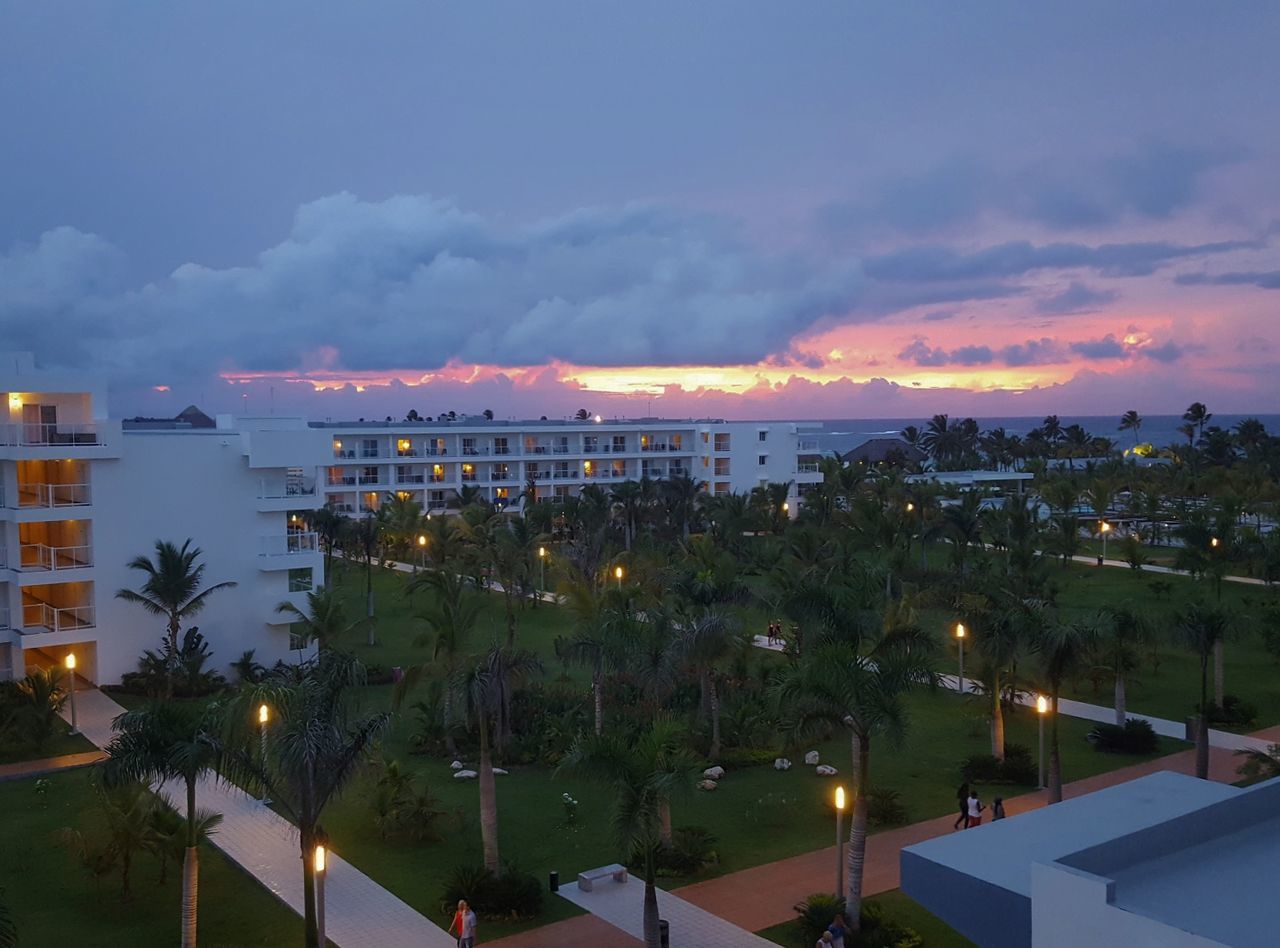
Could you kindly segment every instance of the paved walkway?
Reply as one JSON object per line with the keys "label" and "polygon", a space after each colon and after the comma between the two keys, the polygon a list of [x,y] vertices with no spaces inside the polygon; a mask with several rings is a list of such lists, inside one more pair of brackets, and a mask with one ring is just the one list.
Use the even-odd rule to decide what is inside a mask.
{"label": "paved walkway", "polygon": [[[419,573],[423,569],[416,564],[388,560],[388,565],[392,570],[413,574]],[[552,591],[540,591],[535,594],[540,601],[551,603],[559,603],[559,597]],[[495,580],[490,580],[484,590],[503,594],[505,588],[501,583]],[[535,593],[530,593],[526,598],[534,599]]]}
{"label": "paved walkway", "polygon": [[[768,948],[772,943],[728,921],[720,914],[714,914],[668,891],[657,889],[659,915],[670,923],[670,945],[674,948],[701,948],[705,946],[744,946],[748,948]],[[644,883],[633,875],[627,883],[616,883],[610,880],[595,885],[592,892],[581,891],[575,882],[560,889],[559,895],[634,937],[643,939],[643,905]],[[736,912],[722,913],[728,917],[736,917]]]}
{"label": "paved walkway", "polygon": [[[794,919],[794,905],[812,893],[831,891],[834,886],[836,848],[829,847],[676,889],[680,897],[716,915],[730,918],[743,927],[753,931]],[[902,848],[954,831],[954,815],[875,833],[868,838],[863,894],[869,896],[899,888],[899,855]],[[1063,797],[1075,797],[1161,770],[1194,774],[1194,750],[1184,752],[1066,784]],[[1210,778],[1222,782],[1235,781],[1237,761],[1231,751],[1213,747],[1210,754]],[[1047,805],[1047,792],[1041,791],[1006,800],[1006,812],[1011,816]]]}
{"label": "paved walkway", "polygon": [[[607,946],[611,948],[643,948],[643,939],[628,934],[595,915],[585,914],[491,942],[481,941],[488,948],[566,948],[570,946]],[[483,940],[483,928],[480,933]]]}
{"label": "paved walkway", "polygon": [[[1144,564],[1138,568],[1144,572],[1191,577],[1189,572],[1171,567],[1152,564]],[[1264,579],[1235,575],[1224,575],[1222,580],[1242,584],[1263,586],[1268,585]],[[1103,560],[1102,565],[1108,567],[1134,569],[1127,561],[1107,558]],[[1091,565],[1097,565],[1097,555],[1074,555],[1071,561]],[[1042,551],[1041,556],[1047,556],[1051,555]]]}
{"label": "paved walkway", "polygon": [[0,782],[39,776],[66,770],[90,766],[107,757],[101,750],[18,762],[0,765]]}
{"label": "paved walkway", "polygon": [[[303,911],[303,883],[298,834],[293,825],[240,790],[207,777],[197,787],[197,805],[222,814],[224,820],[210,841],[300,915]],[[329,940],[342,948],[455,948],[455,940],[425,917],[335,854],[330,855],[325,889],[326,905],[326,934]],[[97,689],[77,693],[78,721],[82,733],[101,748],[112,738],[111,722],[125,709]],[[176,788],[165,784],[158,791],[169,797]]]}

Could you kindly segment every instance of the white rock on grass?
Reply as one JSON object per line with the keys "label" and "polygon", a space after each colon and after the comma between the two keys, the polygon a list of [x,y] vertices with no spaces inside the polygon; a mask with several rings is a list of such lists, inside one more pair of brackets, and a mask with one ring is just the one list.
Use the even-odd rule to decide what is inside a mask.
{"label": "white rock on grass", "polygon": [[478,775],[477,771],[472,770],[462,769],[455,772],[454,775],[454,779],[475,779]]}
{"label": "white rock on grass", "polygon": [[718,785],[714,780],[704,779],[697,783],[697,789],[705,791],[712,791],[716,790]]}
{"label": "white rock on grass", "polygon": [[464,766],[460,760],[455,760],[450,764],[450,768],[455,771],[462,770]]}
{"label": "white rock on grass", "polygon": [[818,751],[810,751],[805,754],[804,759],[804,763],[809,766],[814,766],[820,764],[820,757]]}
{"label": "white rock on grass", "polygon": [[717,765],[706,769],[703,771],[702,776],[707,779],[716,780],[722,779],[725,775],[725,771],[723,767]]}
{"label": "white rock on grass", "polygon": [[507,775],[508,771],[504,769],[495,767],[491,769],[494,775]]}
{"label": "white rock on grass", "polygon": [[775,770],[780,771],[785,771],[791,769],[792,763],[788,758],[776,758],[773,765]]}
{"label": "white rock on grass", "polygon": [[837,774],[837,769],[830,765],[820,765],[815,768],[815,773],[820,776],[833,776]]}

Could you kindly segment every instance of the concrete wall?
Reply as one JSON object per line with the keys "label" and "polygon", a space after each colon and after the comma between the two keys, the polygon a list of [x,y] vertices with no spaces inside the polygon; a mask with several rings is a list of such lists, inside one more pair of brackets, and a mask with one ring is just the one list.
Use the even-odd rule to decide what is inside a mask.
{"label": "concrete wall", "polygon": [[984,948],[1027,948],[1032,942],[1032,912],[1030,900],[1024,895],[945,866],[904,849],[900,857],[900,887],[907,894],[923,904],[966,937]]}

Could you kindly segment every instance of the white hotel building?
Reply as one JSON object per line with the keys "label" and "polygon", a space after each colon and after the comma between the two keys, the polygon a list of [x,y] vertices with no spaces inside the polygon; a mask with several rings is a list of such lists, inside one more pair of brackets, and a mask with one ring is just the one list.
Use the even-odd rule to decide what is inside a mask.
{"label": "white hotel building", "polygon": [[745,491],[768,482],[791,482],[791,512],[805,487],[819,481],[816,448],[800,424],[703,421],[496,422],[308,423],[301,418],[186,415],[155,422],[109,420],[104,384],[38,369],[29,353],[0,354],[0,511],[0,679],[76,654],[78,674],[98,684],[113,683],[135,668],[144,649],[159,649],[164,622],[115,597],[118,589],[139,587],[146,576],[126,566],[135,556],[153,556],[155,540],[192,541],[202,550],[206,584],[233,580],[238,588],[214,594],[196,620],[223,670],[250,648],[262,665],[291,657],[289,627],[275,608],[286,599],[302,606],[306,591],[324,583],[323,560],[307,514],[328,502],[355,515],[401,491],[434,511],[455,506],[458,492],[471,485],[498,505],[518,507],[527,482],[535,484],[538,502],[571,496],[590,483],[609,487],[627,480],[690,475],[716,494]]}

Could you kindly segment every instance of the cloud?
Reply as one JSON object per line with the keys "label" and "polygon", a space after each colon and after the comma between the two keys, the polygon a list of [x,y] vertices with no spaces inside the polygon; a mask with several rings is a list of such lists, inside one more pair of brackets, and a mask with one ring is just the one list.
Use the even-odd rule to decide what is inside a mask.
{"label": "cloud", "polygon": [[[103,363],[120,372],[207,373],[227,365],[258,372],[297,368],[318,351],[332,351],[345,369],[439,368],[451,361],[514,366],[540,365],[554,360],[591,365],[741,364],[786,352],[793,337],[830,315],[845,321],[877,317],[853,313],[866,283],[855,263],[814,264],[804,259],[765,255],[742,244],[725,221],[637,205],[586,209],[526,226],[510,226],[426,196],[401,196],[369,203],[344,192],[300,206],[288,236],[247,265],[217,269],[188,263],[157,283],[126,289],[119,252],[98,238],[66,228],[47,233],[38,244],[0,256],[0,327],[6,342],[75,364]],[[96,356],[66,347],[68,336],[100,343]]]}
{"label": "cloud", "polygon": [[917,337],[898,353],[898,358],[921,367],[938,367],[952,365],[966,366],[985,365],[997,362],[1014,367],[1055,364],[1067,361],[1068,357],[1062,346],[1052,339],[1044,338],[1006,346],[998,349],[985,345],[966,345],[948,350],[930,346],[925,339]]}
{"label": "cloud", "polygon": [[1145,357],[1164,363],[1171,363],[1181,359],[1188,348],[1171,341],[1158,345],[1143,346],[1139,351]]}
{"label": "cloud", "polygon": [[1182,285],[1250,285],[1264,289],[1280,289],[1280,270],[1273,271],[1252,271],[1230,272],[1213,275],[1205,273],[1190,273],[1180,274],[1175,278],[1175,282]]}
{"label": "cloud", "polygon": [[1036,311],[1043,314],[1065,315],[1092,311],[1119,298],[1119,292],[1094,289],[1079,281],[1072,281],[1067,288],[1058,293],[1040,300],[1036,305]]}
{"label": "cloud", "polygon": [[1258,249],[1258,242],[1237,240],[1190,245],[1155,242],[1122,243],[1093,246],[1077,243],[1058,243],[1035,245],[1028,241],[1013,241],[966,253],[941,245],[929,245],[903,249],[864,260],[864,272],[875,280],[912,283],[1004,279],[1021,276],[1045,269],[1089,269],[1108,276],[1147,276],[1162,266],[1180,259],[1218,254],[1243,249]]}
{"label": "cloud", "polygon": [[1088,359],[1119,359],[1126,358],[1130,352],[1125,345],[1112,334],[1108,334],[1100,339],[1078,341],[1070,344],[1070,350]]}

